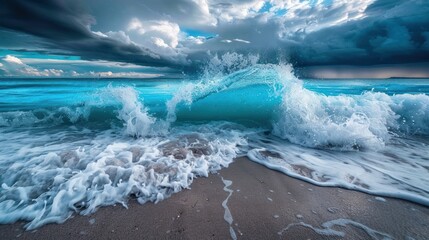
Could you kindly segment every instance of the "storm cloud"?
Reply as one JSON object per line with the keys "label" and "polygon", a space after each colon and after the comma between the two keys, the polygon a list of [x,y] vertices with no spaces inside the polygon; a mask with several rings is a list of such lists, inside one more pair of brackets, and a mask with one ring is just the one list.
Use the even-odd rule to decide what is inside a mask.
{"label": "storm cloud", "polygon": [[328,1],[324,0],[308,1],[291,0],[287,1],[273,0],[268,1],[246,0],[225,1],[221,0],[178,0],[174,1],[148,0],[144,1],[130,0],[125,1],[101,0],[80,1],[50,0],[29,1],[21,0],[0,0],[0,38],[0,48],[13,50],[46,52],[44,53],[78,56],[85,60],[96,61],[100,60],[135,64],[143,66],[168,67],[179,69],[190,69],[217,53],[234,52],[258,54],[263,62],[287,61],[298,67],[337,65],[363,65],[429,63],[429,3],[421,0],[400,1],[396,0],[360,0],[352,1],[338,0]]}
{"label": "storm cloud", "polygon": [[[55,52],[56,48],[58,53],[76,55],[81,56],[85,59],[94,60],[102,59],[112,61],[130,62],[143,65],[152,66],[173,66],[186,64],[180,57],[162,56],[143,46],[138,45],[132,42],[126,42],[118,40],[117,38],[99,34],[91,31],[91,25],[95,23],[95,18],[89,14],[82,1],[49,0],[33,1],[20,0],[12,1],[5,0],[0,3],[2,7],[0,11],[0,26],[6,29],[24,33],[37,37],[41,39],[34,43],[39,48]],[[21,46],[31,48],[36,46]]]}

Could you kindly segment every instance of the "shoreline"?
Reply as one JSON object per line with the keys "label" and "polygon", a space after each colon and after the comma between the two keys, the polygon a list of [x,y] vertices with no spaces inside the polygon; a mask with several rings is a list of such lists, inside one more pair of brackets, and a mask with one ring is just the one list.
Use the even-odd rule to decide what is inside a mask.
{"label": "shoreline", "polygon": [[24,221],[0,226],[0,235],[2,239],[127,239],[135,238],[142,239],[166,238],[171,239],[231,239],[234,235],[239,239],[366,239],[388,237],[396,239],[425,239],[429,238],[429,208],[424,206],[403,200],[377,196],[336,187],[320,187],[267,168],[244,157],[239,157],[231,164],[217,173],[195,179],[190,189],[185,189],[158,203],[139,204],[133,198],[128,201],[128,209],[120,205],[100,208],[96,213],[86,216],[75,215],[62,224],[49,224],[32,231],[23,230]]}

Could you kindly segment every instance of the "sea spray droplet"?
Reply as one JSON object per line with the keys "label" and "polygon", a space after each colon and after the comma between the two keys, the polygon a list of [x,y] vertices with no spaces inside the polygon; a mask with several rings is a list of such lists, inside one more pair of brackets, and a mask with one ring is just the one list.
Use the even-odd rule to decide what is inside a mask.
{"label": "sea spray droplet", "polygon": [[125,132],[131,136],[138,137],[142,137],[147,135],[150,133],[151,127],[155,122],[155,119],[149,116],[146,109],[143,105],[138,98],[138,92],[134,88],[128,87],[115,87],[117,88],[109,87],[108,90],[109,94],[117,99],[121,103],[122,107],[118,115],[119,119],[123,120],[126,128]]}

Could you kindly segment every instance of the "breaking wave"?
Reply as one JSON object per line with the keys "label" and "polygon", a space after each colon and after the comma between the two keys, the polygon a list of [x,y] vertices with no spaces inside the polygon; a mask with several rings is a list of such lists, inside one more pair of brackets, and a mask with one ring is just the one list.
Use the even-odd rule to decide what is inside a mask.
{"label": "breaking wave", "polygon": [[126,206],[129,197],[135,197],[141,204],[148,201],[157,202],[184,188],[188,188],[196,176],[203,176],[227,166],[239,155],[246,155],[252,160],[295,177],[323,186],[339,186],[375,194],[402,198],[429,206],[429,181],[427,177],[429,166],[429,147],[424,140],[429,133],[429,98],[425,93],[388,95],[382,92],[364,92],[359,95],[344,94],[333,96],[309,90],[294,74],[291,65],[256,64],[258,57],[231,54],[214,58],[198,81],[184,83],[167,97],[149,101],[141,96],[142,89],[128,86],[109,86],[94,90],[91,96],[77,105],[41,108],[30,110],[0,112],[0,162],[0,223],[10,223],[20,220],[28,221],[27,229],[33,229],[50,222],[62,223],[74,213],[87,214],[94,212],[98,207],[119,203]]}

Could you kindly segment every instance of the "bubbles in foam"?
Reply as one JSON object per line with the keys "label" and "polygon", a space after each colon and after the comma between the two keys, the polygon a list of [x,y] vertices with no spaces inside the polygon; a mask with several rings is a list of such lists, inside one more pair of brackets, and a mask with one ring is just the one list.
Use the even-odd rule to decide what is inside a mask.
{"label": "bubbles in foam", "polygon": [[396,142],[387,145],[381,150],[375,151],[371,150],[365,151],[337,151],[307,148],[302,147],[269,135],[257,134],[249,138],[250,150],[246,153],[250,159],[272,169],[277,170],[295,178],[301,179],[320,186],[337,186],[383,196],[405,199],[425,205],[429,205],[429,180],[425,177],[428,173],[429,165],[427,157],[429,150],[428,145],[417,141],[405,140],[394,137],[391,141]]}
{"label": "bubbles in foam", "polygon": [[[291,65],[259,65],[256,57],[230,53],[223,56],[214,58],[207,68],[201,81],[184,85],[167,104],[167,121],[156,119],[145,105],[137,90],[130,87],[108,87],[98,91],[92,98],[78,105],[56,108],[0,113],[0,138],[2,163],[0,167],[0,224],[23,220],[29,221],[27,227],[31,229],[50,222],[63,222],[74,212],[85,214],[95,211],[98,207],[118,203],[126,205],[129,196],[135,196],[139,202],[160,201],[183,188],[189,187],[194,177],[203,176],[228,165],[239,152],[246,152],[252,160],[294,176],[322,186],[340,186],[381,195],[402,198],[428,205],[429,193],[427,175],[428,145],[408,138],[413,138],[412,134],[429,134],[429,97],[425,95],[400,94],[392,96],[383,93],[369,92],[359,95],[326,96],[304,88],[302,82],[294,76]],[[176,122],[176,108],[182,104],[191,108],[193,103],[219,92],[243,88],[253,84],[266,84],[273,87],[274,92],[281,98],[281,103],[267,117],[273,122],[273,130],[261,125],[259,130],[228,123],[190,123]],[[93,128],[87,123],[93,121],[107,122],[100,128]]]}
{"label": "bubbles in foam", "polygon": [[[8,223],[23,219],[30,222],[25,226],[30,230],[51,222],[64,222],[74,211],[85,215],[94,212],[98,207],[119,203],[126,205],[129,196],[135,196],[141,204],[148,201],[157,202],[182,189],[188,187],[196,176],[207,176],[209,172],[215,171],[227,166],[237,154],[239,145],[246,145],[243,133],[230,129],[224,123],[177,127],[166,137],[132,138],[117,134],[112,130],[97,132],[85,130],[50,132],[48,139],[43,135],[30,136],[28,132],[20,132],[22,142],[9,143],[10,152],[8,162],[2,162],[0,169],[2,180],[0,203],[0,223]],[[40,147],[32,146],[33,142],[40,142]]]}
{"label": "bubbles in foam", "polygon": [[279,72],[279,77],[284,84],[283,97],[279,118],[273,124],[273,133],[294,143],[309,147],[326,148],[348,150],[363,148],[373,148],[380,149],[390,137],[389,132],[390,128],[395,127],[395,114],[390,108],[388,102],[379,100],[380,96],[370,93],[358,96],[327,96],[313,92],[304,88],[301,81],[297,80],[289,71],[285,77],[283,74],[285,70]]}
{"label": "bubbles in foam", "polygon": [[429,134],[429,96],[424,94],[399,94],[391,97],[391,103],[390,105],[392,109],[399,117],[399,126],[402,131],[408,134]]}
{"label": "bubbles in foam", "polygon": [[277,72],[283,85],[282,97],[283,101],[281,107],[280,114],[273,124],[273,133],[294,143],[309,147],[323,148],[343,150],[354,150],[363,148],[382,149],[393,135],[405,133],[428,134],[429,118],[429,96],[422,94],[415,95],[407,94],[400,94],[392,96],[378,92],[367,92],[360,95],[350,95],[328,96],[311,91],[303,87],[302,82],[293,76],[291,67],[281,67]]}
{"label": "bubbles in foam", "polygon": [[[429,96],[422,94],[418,95],[400,94],[392,96],[378,92],[366,92],[359,95],[348,95],[328,96],[305,89],[302,81],[296,78],[290,65],[256,65],[222,77],[201,86],[192,89],[192,94],[186,95],[186,101],[190,104],[206,96],[238,85],[243,86],[250,82],[273,83],[282,83],[282,89],[274,88],[282,99],[278,112],[273,118],[273,134],[289,141],[283,141],[272,136],[267,137],[256,134],[249,138],[256,142],[252,147],[257,149],[248,151],[248,156],[253,160],[269,167],[322,186],[340,186],[370,193],[401,198],[429,205],[428,198],[427,182],[423,176],[427,175],[428,164],[425,157],[428,147],[409,140],[402,140],[401,135],[412,133],[427,134],[428,119],[427,118]],[[265,155],[259,148],[280,154],[278,158]]]}

